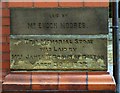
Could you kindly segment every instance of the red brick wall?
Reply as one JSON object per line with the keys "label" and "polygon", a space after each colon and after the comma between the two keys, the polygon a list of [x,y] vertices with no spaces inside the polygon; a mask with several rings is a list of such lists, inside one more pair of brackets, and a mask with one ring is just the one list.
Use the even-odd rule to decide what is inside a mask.
{"label": "red brick wall", "polygon": [[2,58],[2,73],[3,71],[2,76],[3,77],[9,72],[10,68],[10,52],[9,41],[10,27],[10,13],[8,7],[8,3],[2,3],[2,19],[1,17],[2,21],[2,31],[1,32],[3,33],[0,33],[0,37],[2,40],[0,42],[0,49],[1,55],[0,53],[0,58]]}
{"label": "red brick wall", "polygon": [[[51,7],[49,8],[56,7],[108,7],[108,2],[105,2],[107,0],[104,0],[104,2],[92,2],[93,3],[87,2],[2,2],[2,8],[0,8],[1,11],[2,9],[2,17],[0,17],[2,20],[2,30],[0,33],[0,38],[2,41],[0,39],[0,51],[2,54],[0,53],[0,58],[2,58],[2,72],[3,81],[5,76],[6,76],[5,80],[3,84],[3,89],[6,90],[13,89],[13,90],[18,88],[19,89],[24,89],[29,88],[33,90],[38,90],[41,88],[40,84],[43,84],[43,88],[48,89],[55,86],[51,84],[50,86],[45,86],[45,84],[42,80],[49,80],[46,82],[51,82],[51,77],[53,78],[54,76],[54,75],[49,73],[49,74],[45,74],[48,72],[42,73],[38,73],[36,74],[35,72],[23,73],[12,73],[8,75],[6,74],[10,73],[10,8],[16,7],[37,8],[42,8]],[[62,86],[62,83],[59,86],[60,82],[62,82],[70,82],[68,81],[73,82],[70,84],[75,84],[73,83],[78,82],[85,81],[85,82],[87,86],[84,87],[89,89],[86,90],[97,90],[95,89],[101,90],[106,89],[111,90],[115,90],[115,85],[111,77],[109,81],[109,79],[110,75],[105,72],[101,73],[100,72],[98,76],[98,72],[91,75],[91,72],[89,73],[80,74],[82,77],[78,78],[79,74],[74,73],[75,74],[74,76],[73,74],[73,73],[66,73],[60,74],[58,76],[58,73],[55,74],[57,77],[61,75],[61,79],[58,85],[58,81],[56,86],[63,90],[65,89],[69,89],[73,88],[73,87],[73,85],[68,85]],[[17,91],[19,92],[3,92],[6,93],[27,93],[25,92],[21,92]],[[79,83],[78,86],[74,86],[75,89],[80,89]],[[96,86],[96,83],[94,85],[94,81],[100,84],[98,88],[98,84]],[[67,93],[65,92],[58,92],[61,93]],[[95,93],[97,92],[89,92],[90,93]],[[73,75],[72,79],[71,81],[71,76]],[[84,75],[87,78],[83,78]],[[55,79],[53,79],[52,81],[53,83]],[[106,93],[110,93],[108,92],[103,92]],[[101,1],[103,0],[99,0],[97,1]],[[49,75],[53,75],[53,76],[49,76]],[[88,86],[87,84],[86,82],[88,82]],[[98,92],[97,93],[101,93],[102,92]],[[80,87],[83,88],[84,86]],[[81,93],[85,93],[85,92],[83,92]],[[105,77],[106,76],[109,76],[107,77]],[[22,86],[21,84],[22,81]],[[32,1],[34,0],[30,0]],[[39,0],[41,1],[43,0]],[[88,76],[89,74],[89,78]],[[103,80],[103,76],[104,78]],[[76,79],[77,77],[77,81]],[[13,83],[14,81],[14,85]],[[96,76],[97,75],[97,78]],[[79,80],[80,78],[80,81]],[[97,82],[98,81],[100,82]],[[27,84],[29,85],[26,85]],[[86,93],[89,93],[87,92]]]}
{"label": "red brick wall", "polygon": [[[2,54],[0,54],[0,56],[2,59],[2,66],[3,76],[2,74],[3,78],[6,74],[8,74],[10,70],[10,38],[9,40],[10,32],[10,10],[8,9],[15,7],[20,7],[18,8],[22,7],[37,8],[48,7],[52,8],[50,7],[108,7],[108,2],[91,2],[93,3],[87,2],[2,2],[2,10],[1,8],[2,12],[2,33],[0,33],[0,39],[1,37],[2,41],[0,41],[0,52],[2,52]],[[97,0],[100,1],[102,0]]]}

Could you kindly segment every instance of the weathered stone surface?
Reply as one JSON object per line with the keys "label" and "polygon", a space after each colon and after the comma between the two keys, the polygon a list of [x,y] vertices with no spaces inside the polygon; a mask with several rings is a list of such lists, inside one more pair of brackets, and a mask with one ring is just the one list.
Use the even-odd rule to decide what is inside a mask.
{"label": "weathered stone surface", "polygon": [[106,70],[107,68],[107,39],[105,38],[80,38],[80,36],[78,35],[55,35],[51,35],[45,36],[47,35],[44,35],[40,36],[23,36],[11,37],[11,69],[20,69],[39,70],[70,70],[68,71],[77,70]]}
{"label": "weathered stone surface", "polygon": [[11,11],[11,35],[46,35],[44,34],[53,35],[60,35],[58,34],[65,35],[75,35],[79,34],[83,35],[96,34],[107,34],[108,32],[108,8],[88,8],[82,7],[84,8],[39,8],[41,9],[35,8],[12,8]]}

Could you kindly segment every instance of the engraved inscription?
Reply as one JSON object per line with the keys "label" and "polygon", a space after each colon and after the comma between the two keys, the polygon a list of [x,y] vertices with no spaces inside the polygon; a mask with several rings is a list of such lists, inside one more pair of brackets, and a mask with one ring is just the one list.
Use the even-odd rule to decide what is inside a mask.
{"label": "engraved inscription", "polygon": [[100,7],[102,8],[88,8],[83,7],[79,8],[39,8],[41,9],[35,8],[12,8],[11,11],[11,35],[46,35],[44,34],[51,35],[87,35],[92,34],[90,35],[101,34],[107,34],[108,32],[108,25],[107,27],[108,19],[108,9],[106,8]]}
{"label": "engraved inscription", "polygon": [[61,35],[54,36],[56,35],[52,35],[47,36],[43,35],[44,36],[38,36],[34,37],[30,36],[20,36],[14,37],[16,36],[11,37],[11,69],[19,69],[38,70],[61,70],[69,70],[106,70],[107,68],[107,40],[104,38],[90,38],[92,39],[78,38],[81,37],[77,35],[73,36],[69,35],[70,36]]}
{"label": "engraved inscription", "polygon": [[79,22],[81,23],[27,23],[28,30],[29,29],[58,29],[56,28],[65,29],[70,29],[68,28],[72,29],[85,28],[89,28],[85,26],[87,25],[83,22]]}

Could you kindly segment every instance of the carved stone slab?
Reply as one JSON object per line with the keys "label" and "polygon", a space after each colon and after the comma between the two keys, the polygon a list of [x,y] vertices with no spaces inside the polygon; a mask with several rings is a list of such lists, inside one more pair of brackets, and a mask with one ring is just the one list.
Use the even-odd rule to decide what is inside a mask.
{"label": "carved stone slab", "polygon": [[74,35],[78,34],[83,35],[83,34],[87,35],[92,34],[90,35],[99,34],[107,34],[108,32],[108,8],[102,8],[104,7],[98,8],[83,8],[79,7],[81,8],[38,8],[12,8],[11,11],[11,34],[14,35],[42,35],[46,34],[51,35],[57,35],[61,34],[66,35]]}
{"label": "carved stone slab", "polygon": [[70,71],[77,70],[106,70],[107,68],[107,39],[105,38],[90,38],[84,39],[86,38],[80,38],[80,36],[78,35],[43,35],[41,36],[16,36],[18,37],[12,36],[11,39],[10,43],[11,42],[10,46],[11,50],[11,69],[38,70],[62,71],[66,70]]}

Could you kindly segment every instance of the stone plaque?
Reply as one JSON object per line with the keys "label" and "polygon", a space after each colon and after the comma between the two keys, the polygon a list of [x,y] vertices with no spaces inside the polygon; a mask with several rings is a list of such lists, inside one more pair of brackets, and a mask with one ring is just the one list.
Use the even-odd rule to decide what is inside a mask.
{"label": "stone plaque", "polygon": [[46,70],[53,71],[51,70],[58,71],[64,71],[83,70],[87,70],[85,71],[92,70],[106,70],[107,68],[107,39],[105,38],[81,38],[81,36],[77,35],[48,35],[28,36],[24,35],[22,36],[11,36],[11,43],[10,45],[11,51],[10,55],[11,59],[11,69],[18,70]]}
{"label": "stone plaque", "polygon": [[79,8],[12,8],[11,11],[11,35],[46,35],[44,34],[51,35],[84,35],[82,34],[87,35],[92,34],[90,35],[99,34],[107,34],[108,32],[108,8],[102,8],[104,7],[98,8],[89,8],[81,7]]}

